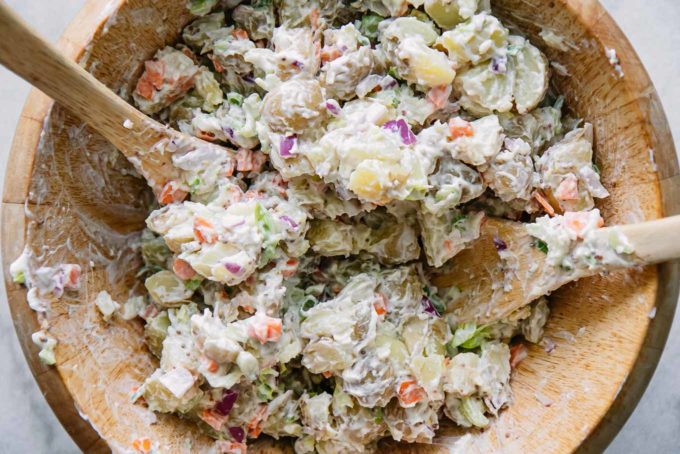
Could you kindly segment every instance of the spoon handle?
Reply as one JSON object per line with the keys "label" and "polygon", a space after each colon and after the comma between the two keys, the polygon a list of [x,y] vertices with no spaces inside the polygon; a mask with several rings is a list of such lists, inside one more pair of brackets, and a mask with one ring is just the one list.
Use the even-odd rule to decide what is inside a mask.
{"label": "spoon handle", "polygon": [[[645,263],[653,264],[675,259],[680,259],[680,215],[676,215],[651,221],[627,225],[622,225],[617,227],[627,238],[633,246],[637,257]],[[601,230],[605,233],[608,229],[606,228]]]}
{"label": "spoon handle", "polygon": [[151,163],[148,151],[160,140],[172,134],[166,127],[151,119],[119,97],[79,65],[61,54],[54,46],[42,38],[18,17],[4,2],[0,0],[0,63],[52,98],[99,132],[132,161],[155,189],[163,185],[167,178],[168,161],[167,153],[159,159],[156,155]]}

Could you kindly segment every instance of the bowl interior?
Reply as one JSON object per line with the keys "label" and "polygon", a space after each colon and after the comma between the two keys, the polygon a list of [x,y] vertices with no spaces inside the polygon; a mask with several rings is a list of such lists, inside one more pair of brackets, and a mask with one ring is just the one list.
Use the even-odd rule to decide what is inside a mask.
{"label": "bowl interior", "polygon": [[[104,288],[120,301],[126,299],[140,261],[133,247],[152,197],[144,182],[132,175],[131,166],[111,145],[59,106],[51,107],[43,125],[42,118],[51,104],[34,94],[20,125],[14,149],[16,176],[11,174],[6,185],[3,223],[4,263],[9,264],[26,243],[41,264],[78,263],[85,269],[83,289],[75,299],[58,302],[48,316],[52,332],[59,341],[56,368],[46,368],[37,362],[37,351],[30,343],[30,333],[37,330],[37,321],[25,302],[25,291],[8,281],[8,291],[17,329],[34,372],[56,412],[84,450],[106,449],[103,439],[115,450],[127,450],[135,438],[149,436],[163,452],[209,449],[210,441],[186,422],[174,416],[158,416],[128,401],[131,388],[140,384],[157,364],[144,345],[141,323],[117,321],[104,326],[91,301]],[[576,449],[600,423],[633,368],[650,324],[649,311],[659,302],[677,299],[677,287],[659,287],[658,269],[651,267],[582,280],[551,295],[552,311],[546,334],[557,346],[551,353],[535,345],[513,376],[514,403],[485,432],[472,434],[471,451],[531,452],[539,445],[542,452],[567,452]],[[662,199],[662,186],[678,174],[672,141],[651,83],[627,41],[597,2],[584,0],[494,0],[494,10],[503,21],[524,33],[561,68],[552,74],[553,83],[574,113],[595,125],[596,161],[611,197],[598,204],[608,224],[637,222],[662,216],[678,199]],[[61,43],[94,74],[122,96],[127,98],[144,61],[166,43],[172,43],[190,18],[185,0],[122,0],[116,11],[107,0],[90,1]],[[445,422],[433,446],[384,443],[381,447],[397,452],[445,452],[462,432]],[[538,33],[547,28],[565,37],[572,50],[565,52],[545,46]],[[625,76],[620,78],[605,54],[605,47],[617,49]],[[254,451],[278,452],[291,448],[264,440]],[[668,277],[680,275],[677,268],[664,271]],[[86,416],[92,427],[80,420],[78,414]]]}

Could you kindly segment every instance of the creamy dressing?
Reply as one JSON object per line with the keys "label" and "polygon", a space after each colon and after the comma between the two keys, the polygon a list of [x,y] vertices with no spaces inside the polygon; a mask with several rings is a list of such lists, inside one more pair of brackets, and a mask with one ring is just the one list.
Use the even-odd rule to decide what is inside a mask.
{"label": "creamy dressing", "polygon": [[[532,43],[511,33],[478,0],[426,1],[373,0],[354,4],[295,1],[242,3],[229,15],[213,0],[189,2],[198,18],[183,31],[181,45],[160,49],[146,65],[131,98],[142,111],[173,127],[215,145],[187,139],[161,140],[152,151],[170,154],[178,177],[163,184],[144,233],[117,237],[115,242],[141,254],[140,287],[119,303],[105,290],[92,300],[107,328],[141,316],[147,344],[161,364],[133,395],[133,402],[142,397],[152,412],[183,414],[216,438],[215,449],[244,453],[247,440],[261,435],[296,437],[296,452],[371,452],[380,438],[431,443],[443,414],[460,426],[484,428],[511,400],[510,375],[526,350],[507,346],[519,334],[529,342],[540,343],[549,308],[543,298],[488,327],[456,322],[447,316],[447,305],[461,295],[457,289],[437,289],[427,279],[431,268],[441,267],[479,237],[484,216],[566,211],[564,217],[540,218],[526,228],[546,245],[549,265],[562,269],[627,265],[633,250],[616,229],[606,238],[592,234],[598,223],[593,199],[608,196],[592,163],[592,128],[589,124],[563,135],[559,100],[547,107],[548,61]],[[33,266],[27,251],[9,269],[14,280],[28,286],[28,303],[37,311],[48,314],[51,304],[79,289],[79,264]],[[43,362],[54,365],[56,340],[46,326],[33,336]],[[358,21],[334,28],[334,20],[359,11]],[[511,289],[510,279],[493,284],[498,295]],[[517,267],[516,259],[501,251],[509,270]],[[559,37],[543,33],[544,41],[566,46]],[[584,224],[577,234],[569,228],[576,220]],[[410,14],[410,6],[424,6],[425,12]]]}

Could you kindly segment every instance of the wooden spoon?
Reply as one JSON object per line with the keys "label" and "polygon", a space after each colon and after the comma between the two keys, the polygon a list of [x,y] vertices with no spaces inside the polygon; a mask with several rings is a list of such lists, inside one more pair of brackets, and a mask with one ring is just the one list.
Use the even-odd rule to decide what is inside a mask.
{"label": "wooden spoon", "polygon": [[[447,316],[457,323],[472,322],[479,324],[489,324],[503,319],[516,310],[572,281],[608,270],[626,266],[624,263],[606,266],[601,265],[569,271],[547,264],[546,254],[536,247],[535,239],[526,231],[526,224],[495,218],[487,218],[482,225],[480,237],[452,259],[446,269],[433,276],[432,282],[440,288],[455,287],[460,291],[447,306]],[[628,239],[635,250],[626,265],[631,266],[657,263],[680,258],[680,215],[642,223],[602,228],[595,231],[595,236],[606,244],[610,235],[616,229]]]}
{"label": "wooden spoon", "polygon": [[57,49],[39,36],[0,0],[0,63],[54,99],[99,132],[129,159],[158,196],[168,182],[179,178],[181,172],[172,165],[171,152],[188,151],[196,148],[217,146],[174,130],[150,118],[120,98],[76,63],[61,55]]}

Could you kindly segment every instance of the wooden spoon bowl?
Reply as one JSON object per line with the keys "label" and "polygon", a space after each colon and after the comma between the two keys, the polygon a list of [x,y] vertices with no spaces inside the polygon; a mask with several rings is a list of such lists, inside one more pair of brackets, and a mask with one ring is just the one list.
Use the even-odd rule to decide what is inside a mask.
{"label": "wooden spoon bowl", "polygon": [[[155,361],[144,345],[141,323],[118,321],[104,326],[91,301],[104,288],[120,301],[126,299],[139,260],[132,247],[144,220],[152,195],[144,182],[130,174],[130,165],[108,142],[36,90],[29,97],[18,126],[9,161],[3,201],[2,253],[8,297],[19,339],[34,374],[50,405],[79,446],[87,452],[127,451],[135,438],[149,437],[162,452],[202,452],[211,442],[190,424],[174,416],[156,416],[129,401],[130,390],[155,368]],[[680,279],[678,262],[619,272],[580,281],[555,293],[546,334],[555,349],[534,346],[513,376],[515,402],[485,432],[473,434],[471,452],[539,452],[543,453],[600,452],[622,426],[642,394],[656,366],[673,317]],[[595,0],[494,0],[494,9],[504,22],[516,25],[571,77],[553,74],[553,82],[573,112],[595,125],[596,161],[611,196],[599,205],[608,224],[632,223],[680,213],[680,173],[670,132],[655,90],[629,43],[601,6]],[[172,43],[191,18],[184,0],[90,0],[60,40],[61,49],[127,100],[145,61],[161,46]],[[25,300],[25,289],[11,282],[7,270],[26,244],[43,264],[78,263],[85,268],[83,290],[56,304],[49,315],[50,331],[59,340],[56,368],[41,365],[29,336],[40,327]],[[461,432],[445,422],[433,446],[382,443],[382,450],[397,452],[446,452]],[[574,48],[567,53],[546,46],[538,35],[543,27],[565,37]],[[254,452],[290,452],[290,445],[263,441]],[[605,47],[617,50],[624,76],[620,78],[605,53]]]}

